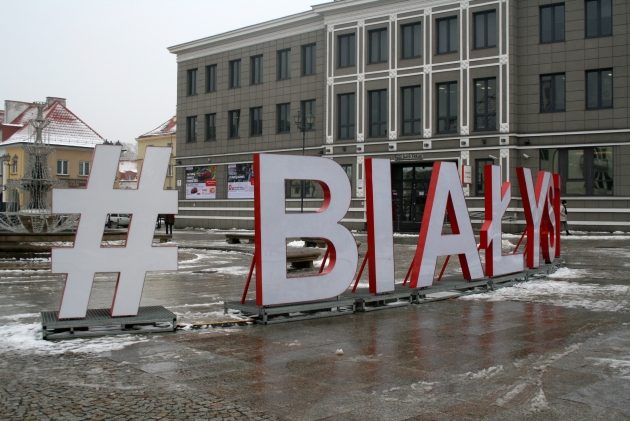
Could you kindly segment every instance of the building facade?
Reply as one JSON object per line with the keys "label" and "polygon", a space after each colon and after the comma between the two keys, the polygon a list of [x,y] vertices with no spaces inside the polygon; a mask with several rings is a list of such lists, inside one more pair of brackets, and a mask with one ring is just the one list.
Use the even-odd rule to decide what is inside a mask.
{"label": "building facade", "polygon": [[[463,173],[463,186],[474,221],[479,222],[483,211],[483,167],[490,162],[501,166],[503,179],[513,182],[513,196],[506,229],[521,230],[523,221],[515,167],[558,171],[562,177],[562,195],[568,202],[571,224],[576,229],[615,231],[630,228],[630,112],[629,103],[630,6],[623,0],[568,0],[564,2],[544,0],[440,0],[410,1],[340,0],[313,6],[310,11],[172,47],[178,62],[178,94],[177,117],[183,127],[177,134],[177,177],[180,187],[180,224],[209,227],[253,227],[253,199],[246,185],[253,152],[304,154],[332,158],[344,167],[352,183],[353,201],[344,223],[359,230],[365,228],[364,193],[364,157],[388,158],[391,162],[394,229],[418,232],[433,164],[437,160],[456,161]],[[315,210],[321,200],[310,182],[287,184],[287,207]],[[215,185],[214,196],[194,196],[190,191],[206,176]]]}
{"label": "building facade", "polygon": [[136,139],[137,145],[137,167],[136,172],[140,174],[147,146],[165,147],[171,147],[172,151],[164,187],[170,190],[176,189],[175,170],[174,172],[176,151],[176,139],[177,121],[175,116],[174,116],[154,129],[141,135]]}

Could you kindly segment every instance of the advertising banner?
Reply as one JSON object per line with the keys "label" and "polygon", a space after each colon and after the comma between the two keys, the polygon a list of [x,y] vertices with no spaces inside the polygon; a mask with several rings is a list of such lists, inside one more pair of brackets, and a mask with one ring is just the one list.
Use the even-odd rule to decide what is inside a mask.
{"label": "advertising banner", "polygon": [[245,163],[241,164],[232,164],[228,165],[228,175],[227,179],[228,183],[228,199],[245,198],[254,198],[254,179],[253,164],[249,163]]}
{"label": "advertising banner", "polygon": [[204,166],[186,167],[185,174],[186,172],[186,199],[201,200],[216,199],[216,165]]}

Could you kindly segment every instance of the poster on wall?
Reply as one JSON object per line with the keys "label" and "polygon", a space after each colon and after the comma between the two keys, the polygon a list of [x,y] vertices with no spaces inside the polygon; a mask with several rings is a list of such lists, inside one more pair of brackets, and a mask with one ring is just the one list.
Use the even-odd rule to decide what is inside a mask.
{"label": "poster on wall", "polygon": [[201,200],[216,199],[216,165],[204,166],[186,167],[186,199]]}
{"label": "poster on wall", "polygon": [[245,198],[254,198],[254,184],[253,164],[249,163],[245,163],[241,164],[232,164],[228,165],[228,175],[227,179],[228,183],[228,199]]}

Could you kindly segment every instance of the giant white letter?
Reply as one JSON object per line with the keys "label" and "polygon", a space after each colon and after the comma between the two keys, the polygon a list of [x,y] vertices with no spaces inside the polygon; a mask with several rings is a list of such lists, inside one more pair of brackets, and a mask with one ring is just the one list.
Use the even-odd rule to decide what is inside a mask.
{"label": "giant white letter", "polygon": [[[349,209],[351,198],[351,188],[346,174],[338,164],[327,158],[262,154],[254,154],[255,190],[256,293],[257,306],[318,300],[331,298],[343,293],[352,281],[356,269],[358,257],[356,243],[351,233],[339,223]],[[323,274],[288,279],[286,268],[286,239],[298,237],[326,238],[330,251],[330,262]],[[317,180],[324,191],[324,203],[317,213],[285,213],[285,180],[292,179]]]}
{"label": "giant white letter", "polygon": [[502,218],[509,205],[511,199],[510,182],[501,183],[501,170],[499,166],[495,165],[485,165],[484,170],[485,196],[485,221],[480,232],[480,244],[481,248],[485,249],[486,265],[486,275],[490,277],[523,271],[524,267],[523,254],[518,254],[502,255]]}
{"label": "giant white letter", "polygon": [[[434,165],[417,247],[412,265],[410,284],[411,288],[432,286],[437,258],[441,256],[458,254],[464,278],[470,280],[484,277],[480,259],[467,208],[456,164],[451,162],[436,162]],[[447,210],[453,234],[449,235],[442,235],[442,228]]]}
{"label": "giant white letter", "polygon": [[517,172],[524,213],[527,225],[526,226],[527,239],[526,250],[526,259],[527,267],[531,268],[535,268],[539,267],[540,243],[540,231],[543,214],[547,200],[547,193],[549,189],[551,174],[545,171],[538,171],[535,189],[533,182],[530,168],[517,167]]}

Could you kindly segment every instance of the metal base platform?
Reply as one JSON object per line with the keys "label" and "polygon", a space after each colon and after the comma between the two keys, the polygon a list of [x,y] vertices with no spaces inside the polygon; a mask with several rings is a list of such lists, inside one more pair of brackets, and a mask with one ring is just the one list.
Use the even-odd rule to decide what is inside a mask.
{"label": "metal base platform", "polygon": [[253,300],[249,300],[242,304],[238,302],[225,302],[224,311],[235,310],[254,319],[256,323],[267,324],[352,314],[357,311],[364,312],[393,308],[414,304],[420,304],[456,298],[471,291],[484,292],[526,281],[533,278],[544,277],[558,268],[557,262],[550,264],[541,264],[539,268],[498,277],[471,281],[465,281],[460,277],[450,276],[429,287],[412,289],[397,283],[393,292],[376,295],[370,294],[366,288],[359,288],[356,293],[347,292],[333,299],[309,303],[262,307],[257,306]]}
{"label": "metal base platform", "polygon": [[111,335],[135,333],[150,333],[175,331],[177,324],[177,315],[161,306],[140,307],[137,316],[110,317],[109,309],[89,309],[84,319],[74,319],[58,320],[58,311],[51,311],[41,312],[43,338],[48,340]]}

